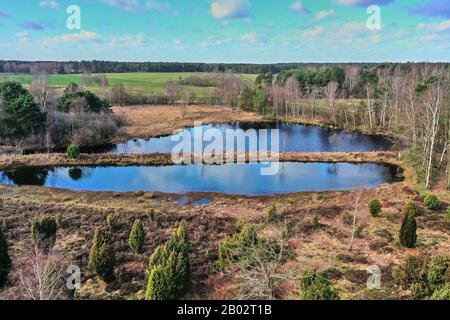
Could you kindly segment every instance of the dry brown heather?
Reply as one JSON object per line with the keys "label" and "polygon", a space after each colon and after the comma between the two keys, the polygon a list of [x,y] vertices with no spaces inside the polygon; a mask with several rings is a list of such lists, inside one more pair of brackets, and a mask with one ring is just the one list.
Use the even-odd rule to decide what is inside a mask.
{"label": "dry brown heather", "polygon": [[[217,298],[229,298],[233,295],[234,279],[222,274],[215,266],[218,245],[236,230],[235,223],[240,220],[254,224],[260,236],[267,237],[284,230],[285,226],[266,223],[266,214],[274,202],[290,227],[288,238],[290,257],[280,270],[291,279],[281,285],[278,291],[278,298],[295,299],[298,288],[298,276],[307,268],[327,269],[333,282],[339,289],[343,299],[376,298],[397,298],[403,296],[393,284],[391,274],[392,268],[409,253],[423,252],[438,253],[450,252],[450,221],[444,214],[429,211],[422,206],[423,199],[413,188],[415,181],[411,170],[406,168],[407,179],[403,182],[390,185],[383,185],[373,190],[364,191],[358,213],[358,221],[363,229],[355,240],[353,252],[348,251],[352,229],[347,216],[353,211],[355,191],[339,192],[305,193],[264,197],[249,197],[214,194],[188,194],[192,201],[206,197],[211,199],[211,203],[203,207],[183,206],[175,204],[181,195],[139,192],[124,193],[106,192],[82,192],[27,186],[22,187],[0,186],[0,198],[4,204],[0,208],[0,217],[4,222],[13,260],[19,258],[30,245],[31,221],[35,216],[63,214],[63,221],[55,248],[68,262],[82,267],[84,283],[79,293],[79,298],[143,298],[147,277],[145,264],[148,258],[157,246],[165,242],[173,229],[181,221],[187,219],[192,243],[191,252],[194,280],[194,299]],[[117,251],[117,283],[108,286],[100,282],[87,271],[87,259],[95,227],[105,226],[106,216],[111,213],[117,213],[121,227],[114,235],[114,246]],[[398,245],[398,233],[402,219],[401,208],[411,200],[415,202],[423,213],[418,219],[418,249],[406,250]],[[283,156],[284,160],[312,161],[331,160],[386,162],[400,164],[391,153],[370,153],[366,154],[288,154]],[[146,120],[138,116],[141,126],[128,128],[133,135],[141,132],[161,134],[170,127],[170,116],[164,111],[162,116],[153,115],[150,110],[161,110],[168,107],[150,107]],[[143,220],[146,233],[145,253],[139,255],[132,254],[126,243],[133,221],[138,218]],[[97,156],[99,163],[121,162],[125,165],[132,163],[163,163],[169,160],[165,155],[141,156]],[[14,164],[22,163],[39,165],[68,163],[64,155],[34,155],[12,159]],[[376,264],[382,268],[383,290],[371,292],[366,290],[367,267]],[[190,122],[181,119],[176,125],[185,126],[192,125],[192,119],[200,119],[203,113],[210,123],[214,119],[223,119],[221,115],[214,115],[210,107],[194,107],[189,113]],[[19,283],[17,266],[13,266],[10,284],[0,293],[0,299],[15,295]],[[378,219],[370,216],[367,205],[372,198],[381,199],[384,213]],[[225,119],[239,119],[239,114],[227,109]],[[78,164],[91,163],[93,156],[83,155]],[[312,228],[312,220],[317,215],[321,226]],[[147,214],[151,208],[157,213],[153,222]],[[130,119],[137,116],[136,110],[148,110],[135,108],[130,110]],[[5,166],[7,159],[2,157],[0,166]],[[149,120],[147,129],[144,122]]]}
{"label": "dry brown heather", "polygon": [[194,122],[200,121],[204,124],[226,123],[237,121],[250,121],[261,120],[261,116],[251,113],[237,111],[227,107],[211,106],[189,106],[187,112],[180,106],[165,106],[145,106],[123,107],[114,107],[113,110],[116,114],[121,115],[125,118],[127,123],[124,129],[124,133],[121,139],[138,138],[149,138],[155,136],[167,135],[172,134],[175,130],[193,126]]}

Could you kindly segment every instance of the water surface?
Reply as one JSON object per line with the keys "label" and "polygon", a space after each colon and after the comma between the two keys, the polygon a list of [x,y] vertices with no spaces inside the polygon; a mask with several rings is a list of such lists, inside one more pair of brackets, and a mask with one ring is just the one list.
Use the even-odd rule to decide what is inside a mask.
{"label": "water surface", "polygon": [[265,164],[191,165],[181,166],[165,166],[161,167],[145,166],[117,167],[62,167],[46,169],[42,168],[23,168],[5,171],[0,171],[0,183],[18,185],[34,185],[77,190],[125,192],[141,190],[152,192],[160,192],[181,194],[191,192],[212,192],[253,196],[258,195],[280,194],[311,191],[348,190],[361,187],[368,188],[373,188],[385,183],[391,183],[396,181],[397,167],[393,166],[374,164],[361,164],[339,163],[335,164],[321,163],[305,163],[288,162],[281,163],[278,174],[271,176],[261,176],[261,169]]}
{"label": "water surface", "polygon": [[[250,129],[267,129],[269,134],[272,129],[280,129],[279,142],[280,152],[355,152],[386,151],[391,149],[392,143],[389,139],[378,136],[366,135],[359,133],[313,126],[308,126],[289,123],[235,123],[233,124],[207,125],[201,126],[202,133],[212,128],[220,131],[225,136],[226,129],[240,129],[239,136],[244,136],[244,131]],[[116,153],[129,153],[133,154],[146,153],[171,153],[174,146],[179,142],[171,142],[171,136],[152,138],[147,140],[143,139],[136,139],[109,147],[90,150],[99,153],[107,152]],[[194,144],[194,128],[190,128],[183,130],[190,134]],[[259,148],[253,148],[247,144],[244,151],[256,152]],[[226,150],[226,138],[223,144],[223,150]],[[270,148],[271,144],[269,139],[268,146]],[[205,142],[204,145],[210,144],[210,142]]]}

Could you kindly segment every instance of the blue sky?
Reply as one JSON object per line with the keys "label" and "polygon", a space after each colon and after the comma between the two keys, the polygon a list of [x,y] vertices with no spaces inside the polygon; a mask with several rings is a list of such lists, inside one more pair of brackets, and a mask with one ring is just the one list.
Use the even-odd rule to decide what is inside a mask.
{"label": "blue sky", "polygon": [[[0,59],[47,60],[75,60],[88,59],[130,61],[246,62],[259,63],[283,62],[440,61],[450,62],[450,0],[248,0],[33,0],[0,0]],[[70,5],[78,5],[81,10],[81,30],[69,30],[66,26],[67,15],[66,10]],[[379,5],[381,12],[381,30],[371,30],[366,26],[368,5]]]}

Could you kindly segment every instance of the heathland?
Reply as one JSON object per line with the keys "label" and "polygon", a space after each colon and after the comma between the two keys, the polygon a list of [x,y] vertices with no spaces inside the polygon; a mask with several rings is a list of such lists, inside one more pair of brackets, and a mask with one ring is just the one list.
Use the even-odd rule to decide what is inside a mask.
{"label": "heathland", "polygon": [[[165,298],[222,299],[448,299],[450,275],[450,220],[449,173],[450,107],[448,66],[419,64],[394,66],[324,66],[262,74],[258,76],[241,76],[230,73],[158,74],[105,74],[51,75],[21,76],[28,90],[10,82],[2,83],[2,120],[2,142],[5,151],[0,157],[0,168],[12,172],[19,167],[107,165],[171,165],[170,155],[160,154],[146,155],[78,154],[76,147],[170,134],[176,129],[191,127],[197,120],[206,123],[227,123],[239,121],[285,121],[389,136],[394,142],[393,150],[386,152],[354,153],[291,153],[281,155],[281,161],[383,163],[403,167],[404,180],[370,189],[302,193],[252,197],[211,193],[108,192],[73,191],[32,186],[0,186],[1,256],[6,242],[10,260],[0,293],[0,298],[29,298],[31,293],[39,298],[114,299],[161,299]],[[59,268],[73,264],[82,268],[82,288],[56,295],[40,296],[35,290],[35,280],[23,272],[41,262]],[[148,95],[151,103],[155,93],[164,104],[137,105],[135,95]],[[19,103],[34,114],[20,123],[13,107]],[[208,88],[207,104],[199,104],[191,87],[201,90]],[[42,249],[31,250],[39,234],[51,242]],[[381,275],[381,287],[367,285],[368,276]],[[67,154],[55,152],[54,147],[72,145]],[[51,282],[60,289],[61,276],[56,272]],[[41,94],[51,92],[54,86],[60,87],[54,97]],[[19,154],[23,150],[38,152],[30,155]],[[87,92],[92,88],[98,99]],[[99,132],[106,134],[98,141]]]}

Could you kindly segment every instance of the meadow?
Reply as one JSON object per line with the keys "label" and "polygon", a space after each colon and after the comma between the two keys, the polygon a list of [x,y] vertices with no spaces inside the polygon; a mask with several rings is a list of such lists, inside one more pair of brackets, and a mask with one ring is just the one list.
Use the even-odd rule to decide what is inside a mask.
{"label": "meadow", "polygon": [[[144,94],[154,94],[163,92],[167,82],[181,80],[194,74],[195,73],[109,73],[104,75],[108,78],[108,87],[102,87],[97,83],[92,81],[83,87],[87,89],[99,94],[103,94],[114,85],[121,84],[131,91]],[[83,74],[53,74],[48,76],[48,85],[57,89],[65,88],[69,83],[73,82],[82,85]],[[22,74],[0,73],[0,81],[9,80],[14,80],[19,82],[26,86],[30,86],[36,76],[28,74]],[[181,86],[186,88],[190,88],[194,94],[199,95],[207,94],[213,88],[206,88],[190,86]],[[247,74],[243,74],[242,77],[247,80],[252,81],[256,79],[257,75]],[[92,74],[93,78],[103,74]]]}

